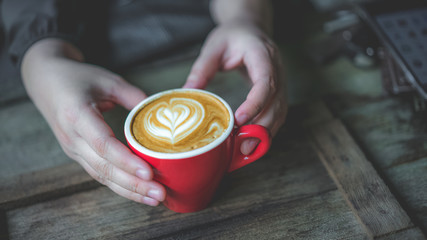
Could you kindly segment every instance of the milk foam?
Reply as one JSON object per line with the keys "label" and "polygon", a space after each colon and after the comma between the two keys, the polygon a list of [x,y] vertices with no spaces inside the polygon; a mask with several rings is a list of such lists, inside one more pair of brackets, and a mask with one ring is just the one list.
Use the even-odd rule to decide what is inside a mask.
{"label": "milk foam", "polygon": [[205,93],[192,91],[186,92],[185,91],[166,94],[154,99],[139,110],[135,117],[132,126],[132,132],[138,142],[146,148],[157,152],[170,153],[185,152],[200,148],[209,144],[222,136],[229,126],[230,118],[230,114],[227,108],[221,101],[210,95]]}
{"label": "milk foam", "polygon": [[153,111],[144,119],[144,123],[147,133],[155,138],[166,139],[172,144],[177,143],[185,138],[197,129],[204,119],[205,117],[205,109],[199,102],[193,99],[185,98],[171,98],[169,102],[161,102],[152,107]]}

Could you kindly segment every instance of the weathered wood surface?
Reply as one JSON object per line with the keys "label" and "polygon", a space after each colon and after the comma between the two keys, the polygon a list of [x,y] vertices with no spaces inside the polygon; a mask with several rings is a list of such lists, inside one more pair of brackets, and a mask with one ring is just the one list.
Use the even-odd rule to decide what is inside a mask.
{"label": "weathered wood surface", "polygon": [[306,105],[305,104],[303,109],[302,107],[298,109],[298,117],[303,120],[303,126],[308,127],[321,124],[327,123],[335,119],[333,115],[329,109],[323,101],[318,100]]}
{"label": "weathered wood surface", "polygon": [[427,111],[419,112],[414,111],[412,98],[382,98],[366,99],[353,97],[332,95],[327,102],[336,116],[340,118],[349,129],[360,146],[366,153],[372,162],[381,169],[392,167],[398,165],[412,162],[427,156]]}
{"label": "weathered wood surface", "polygon": [[408,216],[391,193],[368,160],[339,120],[334,120],[327,124],[315,125],[310,129],[313,136],[314,144],[319,156],[337,185],[363,226],[366,228],[371,237],[376,238],[385,234],[413,227],[413,224]]}
{"label": "weathered wood surface", "polygon": [[[187,214],[176,214],[163,207],[153,208],[131,202],[116,195],[104,187],[67,196],[75,191],[87,190],[94,187],[94,181],[76,164],[67,164],[43,171],[25,175],[24,181],[7,184],[13,186],[7,195],[12,196],[3,207],[14,208],[18,206],[25,206],[7,212],[8,228],[10,239],[35,238],[112,238],[124,236],[132,239],[150,238],[154,237],[165,238],[209,237],[226,239],[231,238],[245,239],[251,237],[270,236],[265,239],[297,238],[302,239],[365,239],[369,237],[346,204],[320,162],[316,153],[312,151],[302,125],[316,124],[325,127],[333,118],[324,104],[318,102],[309,107],[303,106],[291,108],[288,121],[275,140],[270,151],[263,159],[233,173],[224,182],[215,201],[208,209],[199,213]],[[419,229],[408,227],[401,236],[417,236]],[[19,199],[45,200],[40,203],[25,207],[26,202]],[[392,232],[381,237],[393,237]]]}
{"label": "weathered wood surface", "polygon": [[[366,233],[323,168],[315,152],[310,150],[310,144],[301,125],[314,124],[327,131],[332,130],[326,126],[336,122],[323,104],[319,102],[310,107],[292,107],[288,121],[273,143],[271,150],[263,159],[233,173],[224,181],[217,197],[209,208],[199,213],[187,214],[176,214],[163,207],[153,208],[131,202],[116,195],[104,187],[12,210],[7,212],[9,235],[11,239],[32,238],[110,238],[125,237],[129,239],[154,238],[170,239],[203,238],[227,239],[231,238],[244,239],[250,238],[263,239],[281,239],[285,238],[312,239],[366,239],[374,235]],[[420,230],[409,223],[406,228],[396,231],[392,230],[382,235],[377,235],[383,239],[400,239],[395,236],[410,237],[416,239],[424,239]],[[74,166],[77,174],[86,175],[78,166]]]}
{"label": "weathered wood surface", "polygon": [[427,234],[427,214],[426,210],[427,204],[427,170],[424,163],[427,156],[427,111],[415,112],[413,106],[413,99],[409,96],[390,98],[361,98],[335,95],[329,97],[327,102],[331,109],[345,124],[376,169],[391,189],[393,193],[416,224],[423,229],[423,233]]}
{"label": "weathered wood surface", "polygon": [[1,124],[0,131],[0,178],[4,178],[11,177],[60,165],[71,161],[63,152],[48,125],[36,108],[33,103],[27,101],[9,105],[0,108],[0,120]]}
{"label": "weathered wood surface", "polygon": [[424,235],[420,229],[418,228],[409,228],[411,229],[407,229],[397,232],[388,234],[377,239],[380,240],[407,240],[405,239],[412,240],[424,240],[426,239]]}
{"label": "weathered wood surface", "polygon": [[97,187],[99,184],[85,172],[79,164],[73,162],[55,167],[7,178],[5,178],[1,181],[0,188],[0,209],[10,209],[32,204],[45,200],[54,198]]}
{"label": "weathered wood surface", "polygon": [[[285,203],[270,202],[265,204],[263,208],[251,210],[245,214],[204,225],[182,231],[177,234],[171,234],[161,239],[192,239],[196,238],[217,239],[317,239],[321,240],[338,239],[367,239],[367,235],[363,230],[356,222],[355,218],[349,210],[338,191],[330,191],[311,198],[307,198]],[[308,208],[311,211],[301,211]]]}
{"label": "weathered wood surface", "polygon": [[[48,125],[36,108],[33,103],[27,101],[10,104],[11,105],[0,107],[0,122],[3,124],[0,128],[0,153],[1,158],[0,165],[0,208],[5,209],[15,208],[48,199],[83,190],[97,186],[97,183],[77,164],[65,155],[53,134]],[[107,114],[106,119],[116,126],[122,126],[121,121],[122,117],[113,117],[113,115],[122,112],[120,116],[125,116],[122,109],[119,109]],[[123,131],[116,130],[122,140]]]}
{"label": "weathered wood surface", "polygon": [[116,195],[104,187],[58,199],[37,204],[8,212],[9,226],[11,239],[28,238],[110,238],[125,237],[131,239],[161,238],[165,237],[176,238],[209,237],[208,232],[214,238],[226,239],[230,237],[244,239],[256,233],[265,235],[264,239],[297,238],[334,239],[366,239],[367,235],[358,223],[315,154],[310,148],[308,141],[302,133],[303,129],[299,124],[300,120],[290,117],[287,127],[281,129],[281,133],[268,154],[260,160],[234,172],[225,179],[217,197],[209,208],[199,213],[179,214],[172,212],[163,207],[152,208],[131,202]]}
{"label": "weathered wood surface", "polygon": [[400,199],[399,199],[412,218],[414,219],[415,223],[427,231],[427,157],[407,164],[399,165],[385,170],[384,175],[388,181],[390,186]]}
{"label": "weathered wood surface", "polygon": [[[266,239],[367,239],[367,236],[349,209],[338,191],[334,190],[324,192],[314,197],[303,198],[295,201],[280,199],[272,200],[265,202],[253,201],[247,201],[241,196],[236,198],[236,194],[227,194],[232,198],[226,199],[199,213],[187,214],[178,214],[167,210],[163,207],[155,208],[146,207],[123,200],[104,188],[100,188],[91,192],[83,193],[71,197],[36,205],[24,210],[11,212],[9,216],[12,220],[11,239],[19,238],[54,239],[72,239],[91,238],[114,239],[120,238],[131,239]],[[48,229],[40,230],[48,224]],[[235,201],[244,201],[242,204]],[[20,228],[17,232],[15,228]],[[29,220],[32,224],[28,225]]]}
{"label": "weathered wood surface", "polygon": [[[289,126],[281,129],[281,133],[274,143],[269,153],[262,159],[242,169],[233,172],[224,182],[216,199],[211,207],[204,212],[191,214],[176,214],[163,207],[153,208],[134,203],[117,196],[105,187],[63,198],[9,211],[8,215],[11,238],[43,238],[48,236],[52,238],[74,234],[85,238],[94,234],[104,237],[120,235],[125,233],[141,237],[146,236],[160,236],[166,234],[178,232],[182,229],[187,229],[204,224],[221,221],[232,216],[246,215],[248,210],[263,211],[263,206],[269,204],[294,201],[315,196],[319,193],[332,191],[336,188],[313,151],[306,151],[311,147],[303,134],[299,134],[303,130],[299,123],[298,114],[293,114],[294,118],[290,117],[288,122]],[[49,228],[34,226],[50,226]],[[307,211],[300,208],[301,212]],[[326,210],[331,211],[330,206]],[[357,224],[352,228],[358,228]]]}

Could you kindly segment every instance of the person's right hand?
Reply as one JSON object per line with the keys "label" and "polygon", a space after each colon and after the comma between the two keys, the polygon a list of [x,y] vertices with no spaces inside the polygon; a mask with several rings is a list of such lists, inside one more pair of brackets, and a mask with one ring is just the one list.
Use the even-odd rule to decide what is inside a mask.
{"label": "person's right hand", "polygon": [[126,146],[116,139],[110,127],[105,122],[101,113],[119,104],[130,110],[139,102],[146,97],[142,91],[126,82],[120,77],[102,68],[81,62],[83,58],[80,52],[72,45],[59,39],[45,39],[34,44],[26,53],[23,59],[21,69],[23,81],[29,95],[49,124],[65,153],[80,164],[92,177],[118,194],[134,201],[154,206],[165,199],[166,192],[164,187],[157,182],[153,181],[153,173],[151,167],[144,161],[129,150]]}

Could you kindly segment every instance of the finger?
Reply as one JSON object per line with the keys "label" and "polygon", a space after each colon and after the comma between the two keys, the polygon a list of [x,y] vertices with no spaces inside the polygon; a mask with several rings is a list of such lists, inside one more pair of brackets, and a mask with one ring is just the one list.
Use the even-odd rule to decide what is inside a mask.
{"label": "finger", "polygon": [[248,139],[242,142],[240,149],[241,153],[245,155],[248,155],[254,151],[256,147],[259,143],[260,141],[258,139],[254,138],[252,139]]}
{"label": "finger", "polygon": [[277,56],[275,63],[277,64],[275,68],[277,72],[276,77],[275,85],[274,94],[270,101],[266,105],[262,112],[255,117],[252,122],[266,127],[269,129],[272,136],[275,136],[280,127],[282,126],[285,121],[287,115],[288,107],[285,87],[286,83],[284,76],[284,71],[283,66],[281,62],[280,56]]}
{"label": "finger", "polygon": [[243,125],[260,113],[264,108],[266,104],[269,100],[271,91],[268,85],[267,87],[264,82],[256,82],[253,86],[248,95],[246,99],[236,111],[235,116],[237,125],[239,126]]}
{"label": "finger", "polygon": [[211,44],[208,42],[203,48],[200,54],[194,63],[191,70],[186,82],[183,87],[186,88],[205,88],[210,80],[213,78],[216,73],[220,68],[221,64],[221,59],[225,50],[225,46],[220,45],[216,44]]}
{"label": "finger", "polygon": [[276,135],[280,127],[284,122],[286,118],[287,110],[287,106],[284,106],[280,107],[282,109],[278,109],[279,105],[277,105],[273,108],[268,110],[269,111],[264,112],[256,118],[256,120],[252,123],[264,126],[269,129],[272,136]]}
{"label": "finger", "polygon": [[[286,117],[286,110],[281,109],[283,110],[282,111],[276,112],[277,109],[272,108],[269,108],[258,115],[255,120],[251,122],[254,124],[261,125],[269,129],[271,136],[275,136],[279,128],[283,123]],[[259,143],[259,140],[254,138],[255,139],[249,139],[242,142],[240,149],[242,153],[242,154],[247,155],[253,152]]]}
{"label": "finger", "polygon": [[110,181],[106,181],[103,183],[99,180],[97,179],[99,175],[98,175],[97,171],[92,168],[86,161],[80,158],[78,161],[86,171],[90,175],[95,179],[103,184],[104,184],[109,187],[112,191],[123,197],[131,200],[137,202],[145,204],[152,206],[157,206],[159,203],[159,201],[149,197],[143,195],[136,192],[130,191]]}
{"label": "finger", "polygon": [[89,107],[83,107],[74,128],[76,131],[99,157],[108,161],[115,165],[117,167],[133,175],[145,180],[151,180],[153,176],[152,170],[149,164],[144,161],[131,152],[125,145],[115,138],[114,134],[110,127],[107,125],[102,116],[96,109]]}
{"label": "finger", "polygon": [[119,195],[125,198],[132,200],[136,202],[142,203],[151,206],[157,206],[159,205],[159,201],[155,199],[132,192],[126,189],[125,189],[118,185],[114,183],[110,183],[108,187],[113,191]]}
{"label": "finger", "polygon": [[258,50],[260,51],[254,51],[246,54],[244,58],[244,63],[247,69],[250,78],[253,83],[253,85],[246,99],[237,110],[235,115],[237,124],[242,125],[252,119],[262,111],[267,103],[270,101],[276,90],[276,81],[273,67],[274,65],[267,51]]}
{"label": "finger", "polygon": [[110,163],[101,158],[95,153],[92,150],[84,141],[80,141],[79,146],[83,154],[80,155],[80,158],[84,161],[78,161],[84,163],[81,165],[88,165],[89,171],[91,171],[91,176],[101,183],[109,186],[113,183],[131,192],[137,193],[141,195],[149,197],[158,201],[163,201],[166,195],[166,191],[162,185],[154,181],[148,181],[142,180],[132,175],[131,175]]}
{"label": "finger", "polygon": [[[285,121],[287,113],[287,105],[285,97],[280,90],[275,97],[268,103],[262,112],[253,119],[252,123],[264,126],[269,129],[272,136],[276,135],[279,129]],[[240,149],[243,154],[247,155],[254,151],[259,142],[259,139],[248,139],[243,142]]]}
{"label": "finger", "polygon": [[130,110],[134,107],[140,102],[147,97],[145,93],[138,88],[130,84],[124,80],[120,78],[119,80],[119,84],[116,85],[113,89],[113,96],[116,100],[116,103],[119,104],[129,110]]}
{"label": "finger", "polygon": [[269,103],[267,103],[263,111],[255,117],[252,121],[252,123],[264,126],[269,129],[272,136],[275,136],[279,128],[285,121],[288,109],[287,102],[284,93],[283,94],[284,89],[281,89],[271,100]]}

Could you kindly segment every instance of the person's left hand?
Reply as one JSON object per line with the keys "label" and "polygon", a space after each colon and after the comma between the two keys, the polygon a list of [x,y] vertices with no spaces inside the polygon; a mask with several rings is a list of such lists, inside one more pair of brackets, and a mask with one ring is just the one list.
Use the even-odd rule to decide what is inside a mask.
{"label": "person's left hand", "polygon": [[[252,83],[252,87],[245,100],[235,112],[235,117],[238,127],[247,123],[258,124],[267,127],[274,136],[285,120],[287,112],[287,103],[285,93],[285,82],[282,63],[278,49],[265,33],[255,26],[244,23],[238,23],[230,25],[219,25],[211,32],[203,47],[199,56],[195,62],[183,88],[204,88],[213,77],[217,71],[226,70],[230,70],[242,67]],[[249,154],[255,147],[258,141],[250,140],[243,143],[241,148],[242,154]]]}

